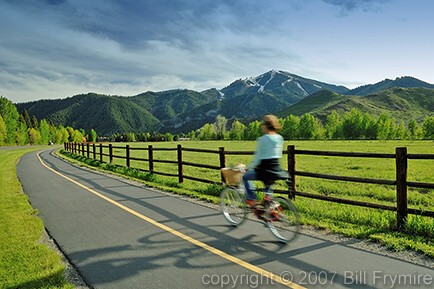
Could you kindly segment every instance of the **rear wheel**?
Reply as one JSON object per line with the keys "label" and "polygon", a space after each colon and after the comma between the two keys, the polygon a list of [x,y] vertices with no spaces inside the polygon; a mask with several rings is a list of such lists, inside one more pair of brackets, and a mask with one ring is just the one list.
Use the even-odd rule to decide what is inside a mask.
{"label": "rear wheel", "polygon": [[244,194],[236,189],[231,187],[227,187],[220,195],[220,204],[223,214],[226,219],[231,225],[236,226],[240,225],[245,219],[248,212],[246,205],[246,199]]}
{"label": "rear wheel", "polygon": [[281,197],[278,197],[271,201],[270,206],[267,211],[267,225],[273,234],[280,242],[287,243],[295,239],[298,235],[300,228],[300,216],[293,202],[285,198]]}

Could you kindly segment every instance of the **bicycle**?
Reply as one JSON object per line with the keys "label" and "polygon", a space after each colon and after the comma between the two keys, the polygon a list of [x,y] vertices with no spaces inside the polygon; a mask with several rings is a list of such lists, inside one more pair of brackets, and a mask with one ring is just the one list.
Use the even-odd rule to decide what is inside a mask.
{"label": "bicycle", "polygon": [[256,206],[252,207],[247,204],[247,200],[245,194],[244,186],[241,179],[245,171],[237,168],[233,169],[226,168],[221,170],[227,186],[220,194],[220,205],[224,216],[231,226],[237,227],[242,224],[246,219],[249,212],[251,212],[260,220],[264,222],[274,236],[282,243],[288,243],[296,238],[300,229],[300,215],[292,201],[295,197],[292,187],[287,180],[288,188],[288,199],[281,196],[273,197],[273,189],[274,181],[266,185],[264,198],[260,206]]}

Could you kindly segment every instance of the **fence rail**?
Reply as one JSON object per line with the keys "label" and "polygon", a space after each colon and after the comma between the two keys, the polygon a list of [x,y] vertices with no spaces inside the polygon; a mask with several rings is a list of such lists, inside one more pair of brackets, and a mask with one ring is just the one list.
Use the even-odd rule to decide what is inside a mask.
{"label": "fence rail", "polygon": [[[434,183],[407,181],[408,159],[419,160],[434,160],[434,154],[407,154],[407,147],[397,147],[394,154],[326,151],[296,150],[294,146],[290,145],[282,153],[287,156],[287,169],[297,196],[356,206],[392,211],[396,211],[398,230],[402,229],[409,214],[434,217],[434,211],[427,211],[408,207],[407,187],[434,189]],[[175,148],[155,148],[151,145],[145,148],[133,148],[128,145],[124,146],[102,145],[104,144],[64,143],[64,149],[69,152],[87,157],[98,158],[100,162],[104,162],[103,157],[108,157],[110,164],[115,158],[125,160],[125,166],[130,167],[131,161],[148,162],[148,169],[139,170],[165,176],[177,177],[180,184],[186,179],[210,184],[224,182],[223,175],[219,181],[184,175],[184,166],[188,166],[214,170],[219,170],[226,167],[226,155],[253,155],[254,151],[227,151],[222,146],[218,150],[191,148],[186,148],[179,145]],[[340,157],[391,159],[395,159],[396,173],[396,179],[392,180],[323,174],[299,171],[296,170],[296,155],[329,156]],[[296,190],[296,176],[309,177],[330,180],[396,186],[396,206],[392,206],[310,193]],[[185,161],[183,152],[192,152],[219,155],[219,165],[210,165]],[[165,163],[177,165],[177,173],[160,172],[154,169],[154,163]],[[154,151],[172,151],[177,153],[176,160],[164,160],[154,158]],[[143,151],[143,157],[131,157],[131,151]],[[125,155],[115,155],[112,149],[125,150]],[[287,191],[276,190],[276,192],[287,193]],[[104,149],[108,149],[108,153],[104,153]]]}

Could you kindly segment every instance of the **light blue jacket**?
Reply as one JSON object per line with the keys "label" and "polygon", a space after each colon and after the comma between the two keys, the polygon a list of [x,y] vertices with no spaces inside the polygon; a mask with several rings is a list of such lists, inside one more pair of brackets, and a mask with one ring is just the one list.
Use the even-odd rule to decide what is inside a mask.
{"label": "light blue jacket", "polygon": [[248,167],[249,169],[253,169],[257,167],[263,159],[279,159],[282,157],[282,153],[284,140],[282,136],[278,134],[265,134],[257,139],[257,144],[255,152],[253,161]]}

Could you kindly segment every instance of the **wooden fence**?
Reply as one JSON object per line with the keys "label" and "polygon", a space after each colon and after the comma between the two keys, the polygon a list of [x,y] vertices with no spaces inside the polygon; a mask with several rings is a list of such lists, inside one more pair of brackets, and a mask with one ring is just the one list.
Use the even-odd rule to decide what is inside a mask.
{"label": "wooden fence", "polygon": [[[434,189],[434,183],[416,182],[407,181],[408,159],[423,160],[434,160],[434,154],[407,154],[407,147],[400,147],[396,148],[395,154],[371,153],[347,152],[316,151],[308,150],[296,150],[294,145],[289,145],[283,154],[287,156],[287,167],[293,186],[296,195],[304,197],[357,206],[392,211],[396,211],[398,229],[402,229],[408,214],[412,214],[431,217],[434,217],[434,211],[430,211],[408,208],[407,193],[408,187]],[[105,156],[109,158],[109,163],[113,162],[114,158],[125,159],[125,166],[131,167],[131,160],[144,162],[148,162],[148,169],[139,169],[150,173],[178,178],[178,182],[182,183],[185,179],[207,183],[218,183],[224,181],[223,178],[219,181],[200,178],[184,174],[184,166],[189,166],[214,170],[219,170],[226,167],[226,155],[253,155],[254,151],[226,151],[224,147],[221,147],[217,150],[190,148],[183,147],[179,145],[175,148],[155,148],[151,145],[143,148],[131,147],[128,144],[124,146],[115,146],[112,144],[105,145],[92,143],[65,143],[64,148],[66,151],[104,162],[103,157]],[[296,155],[305,155],[322,156],[368,158],[385,159],[395,159],[396,171],[396,176],[395,180],[390,180],[333,175],[299,171],[296,170]],[[388,185],[396,187],[396,206],[392,206],[361,201],[340,198],[298,191],[296,189],[296,176],[370,184]],[[188,162],[183,159],[183,152],[193,152],[219,155],[219,165],[211,165]],[[154,151],[177,151],[177,160],[161,160],[154,158]],[[154,170],[154,163],[169,163],[177,166],[177,174],[158,171]],[[131,150],[147,152],[144,158],[131,157]],[[112,149],[120,149],[125,150],[125,154],[121,155],[115,155]],[[103,152],[103,148],[108,149],[108,154]],[[286,193],[283,191],[276,191],[282,193]]]}

